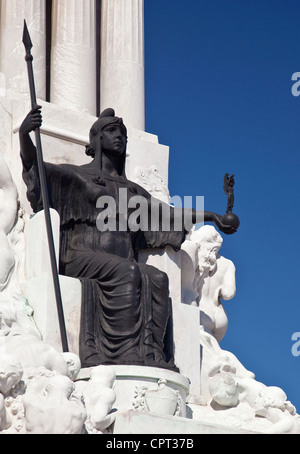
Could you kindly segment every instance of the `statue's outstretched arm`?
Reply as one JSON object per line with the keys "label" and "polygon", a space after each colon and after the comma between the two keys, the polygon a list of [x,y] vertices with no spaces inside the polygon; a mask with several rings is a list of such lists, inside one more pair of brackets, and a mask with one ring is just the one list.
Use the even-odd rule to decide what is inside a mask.
{"label": "statue's outstretched arm", "polygon": [[[202,212],[202,220],[205,222],[211,222],[222,232],[226,234],[232,234],[236,232],[237,230],[237,226],[233,224],[226,223],[221,219],[224,217],[216,213],[207,211]],[[201,213],[200,213],[195,210],[193,210],[193,223],[197,223],[197,219],[201,219]]]}

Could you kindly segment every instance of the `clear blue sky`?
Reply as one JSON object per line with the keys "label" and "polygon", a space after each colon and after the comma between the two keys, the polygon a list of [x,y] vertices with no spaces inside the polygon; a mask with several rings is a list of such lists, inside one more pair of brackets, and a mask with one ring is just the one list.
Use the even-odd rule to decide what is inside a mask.
{"label": "clear blue sky", "polygon": [[300,298],[299,294],[300,266],[300,98],[292,95],[292,74],[300,71],[300,0],[149,0],[145,0],[146,126],[146,131],[158,135],[160,143],[170,146],[169,187],[171,195],[188,196],[205,195],[205,209],[225,214],[226,200],[222,186],[224,173],[229,172],[235,174],[235,210],[242,224],[234,236],[223,236],[224,240],[220,253],[234,262],[236,266],[237,293],[234,299],[224,303],[229,320],[229,328],[221,344],[223,349],[232,351],[247,368],[255,373],[257,380],[269,385],[280,386],[300,413],[300,358],[291,354],[293,332],[300,332]]}

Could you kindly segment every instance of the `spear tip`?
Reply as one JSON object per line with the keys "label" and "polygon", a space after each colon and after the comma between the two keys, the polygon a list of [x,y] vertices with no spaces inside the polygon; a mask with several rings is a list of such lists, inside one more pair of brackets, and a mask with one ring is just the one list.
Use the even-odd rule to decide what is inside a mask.
{"label": "spear tip", "polygon": [[33,47],[32,43],[28,29],[25,18],[24,20],[23,37],[23,43],[25,47],[27,54],[29,54],[32,47]]}

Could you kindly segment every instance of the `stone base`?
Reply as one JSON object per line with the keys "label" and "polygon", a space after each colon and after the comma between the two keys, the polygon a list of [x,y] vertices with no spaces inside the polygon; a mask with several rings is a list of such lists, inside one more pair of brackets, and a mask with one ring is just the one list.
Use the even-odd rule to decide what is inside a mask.
{"label": "stone base", "polygon": [[153,413],[135,410],[128,410],[130,411],[118,413],[114,424],[113,431],[113,435],[124,434],[153,434],[158,435],[175,434],[177,435],[182,434],[257,434],[257,432],[241,429],[237,429],[226,426],[199,421],[192,420],[180,417],[161,416]]}
{"label": "stone base", "polygon": [[[189,380],[178,373],[160,368],[141,366],[132,366],[106,366],[114,369],[116,376],[114,387],[116,394],[116,400],[114,406],[118,413],[125,412],[136,409],[138,410],[154,411],[161,415],[171,416],[176,415],[186,417],[186,402],[189,391]],[[83,380],[89,380],[92,368],[85,368],[80,371],[76,381]]]}

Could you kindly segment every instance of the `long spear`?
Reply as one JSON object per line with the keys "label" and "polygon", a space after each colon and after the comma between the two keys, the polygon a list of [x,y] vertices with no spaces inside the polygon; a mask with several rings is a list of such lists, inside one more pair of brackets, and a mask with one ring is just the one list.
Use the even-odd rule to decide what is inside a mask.
{"label": "long spear", "polygon": [[[37,156],[38,169],[39,173],[42,199],[44,211],[48,241],[53,281],[54,285],[60,332],[63,352],[68,352],[68,346],[66,330],[63,309],[59,280],[55,251],[49,203],[49,199],[47,187],[47,183],[42,150],[40,128],[36,128],[35,133]],[[32,61],[33,63],[33,57],[31,54],[31,48],[33,47],[25,19],[24,19],[23,40],[26,52],[25,61],[26,59],[27,64],[29,84],[32,108],[37,106],[36,94]]]}

